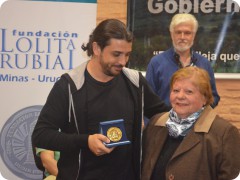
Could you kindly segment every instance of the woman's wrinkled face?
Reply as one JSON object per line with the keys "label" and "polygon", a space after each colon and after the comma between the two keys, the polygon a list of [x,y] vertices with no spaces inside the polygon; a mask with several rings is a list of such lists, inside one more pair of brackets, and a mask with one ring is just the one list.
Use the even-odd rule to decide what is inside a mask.
{"label": "woman's wrinkled face", "polygon": [[199,89],[191,82],[195,79],[184,78],[186,79],[180,79],[174,82],[173,87],[170,93],[170,100],[172,107],[174,110],[178,115],[178,117],[182,118],[186,118],[192,114],[200,110],[206,103],[206,99],[204,95],[200,93]]}

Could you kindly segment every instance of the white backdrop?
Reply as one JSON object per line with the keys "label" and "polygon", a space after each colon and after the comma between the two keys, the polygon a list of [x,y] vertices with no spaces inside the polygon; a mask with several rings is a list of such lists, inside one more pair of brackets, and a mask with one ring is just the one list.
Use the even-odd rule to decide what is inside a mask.
{"label": "white backdrop", "polygon": [[80,64],[88,59],[86,53],[82,51],[81,45],[87,42],[89,35],[96,26],[96,10],[97,4],[92,1],[87,1],[80,0],[82,3],[72,2],[63,2],[10,0],[3,3],[0,10],[0,115],[1,142],[0,147],[0,171],[4,178],[10,180],[36,180],[41,179],[42,174],[35,166],[31,146],[31,135],[40,111],[53,85],[63,73]]}

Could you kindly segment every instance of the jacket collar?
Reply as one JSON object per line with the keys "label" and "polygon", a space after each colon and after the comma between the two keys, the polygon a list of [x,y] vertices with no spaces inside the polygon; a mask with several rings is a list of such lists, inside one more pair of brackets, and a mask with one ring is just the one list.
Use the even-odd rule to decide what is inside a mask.
{"label": "jacket collar", "polygon": [[[204,110],[199,118],[196,122],[194,126],[194,132],[206,132],[206,134],[209,130],[217,114],[216,113],[212,108],[211,106],[207,106]],[[166,124],[166,122],[169,118],[169,112],[168,112],[164,114],[156,121],[155,126],[165,126]]]}
{"label": "jacket collar", "polygon": [[89,61],[85,61],[87,62],[84,62],[80,65],[68,72],[69,75],[73,81],[78,91],[81,88],[85,80],[85,78],[84,73],[86,68]]}

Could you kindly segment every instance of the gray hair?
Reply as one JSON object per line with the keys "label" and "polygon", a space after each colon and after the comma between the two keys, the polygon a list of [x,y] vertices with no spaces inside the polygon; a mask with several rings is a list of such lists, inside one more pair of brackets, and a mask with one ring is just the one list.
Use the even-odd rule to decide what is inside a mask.
{"label": "gray hair", "polygon": [[196,33],[198,28],[198,22],[196,18],[191,14],[184,13],[182,14],[178,14],[174,15],[171,21],[169,28],[170,32],[173,32],[174,27],[182,23],[186,23],[187,22],[192,23],[194,27],[193,29],[194,33]]}

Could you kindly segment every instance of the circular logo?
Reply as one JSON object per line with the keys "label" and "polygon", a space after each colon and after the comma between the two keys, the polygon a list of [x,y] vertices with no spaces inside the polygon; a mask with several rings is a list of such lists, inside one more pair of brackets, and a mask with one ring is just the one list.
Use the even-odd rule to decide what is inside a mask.
{"label": "circular logo", "polygon": [[36,167],[32,151],[31,136],[39,115],[42,108],[42,106],[32,106],[20,110],[11,116],[6,122],[3,127],[1,131],[1,148],[0,150],[1,156],[5,164],[11,172],[12,172],[17,176],[26,180],[26,179],[37,180],[42,178],[42,172]]}
{"label": "circular logo", "polygon": [[108,129],[107,132],[107,136],[111,141],[115,142],[119,141],[122,137],[122,131],[117,127],[112,127]]}

